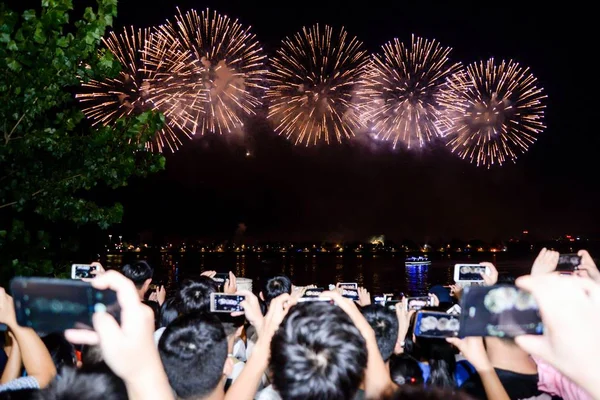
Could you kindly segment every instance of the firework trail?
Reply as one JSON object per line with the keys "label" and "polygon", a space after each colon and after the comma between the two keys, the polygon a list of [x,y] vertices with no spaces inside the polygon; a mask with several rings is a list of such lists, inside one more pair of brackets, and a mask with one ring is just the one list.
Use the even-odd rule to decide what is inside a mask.
{"label": "firework trail", "polygon": [[266,96],[270,103],[268,117],[275,125],[275,130],[298,144],[304,143],[308,146],[324,140],[328,144],[333,137],[339,142],[354,135],[353,130],[360,127],[358,108],[352,101],[354,89],[368,60],[366,53],[361,42],[355,37],[349,37],[343,27],[336,35],[331,27],[325,26],[322,31],[318,24],[297,33],[292,37],[284,39],[281,47],[271,60],[269,76],[269,88]]}
{"label": "firework trail", "polygon": [[171,85],[180,88],[175,97],[166,97],[162,100],[185,121],[177,126],[191,134],[210,132],[222,133],[230,132],[243,126],[242,116],[255,114],[254,109],[261,104],[257,93],[265,88],[261,85],[264,75],[264,54],[254,34],[250,33],[250,27],[244,28],[238,21],[208,10],[199,13],[193,10],[183,14],[179,10],[174,22],[169,22],[157,28],[154,41],[177,44],[177,51],[158,52],[151,50],[151,45],[145,53],[145,63],[160,76],[160,69],[178,72],[166,74]]}
{"label": "firework trail", "polygon": [[449,59],[451,48],[444,47],[434,40],[428,40],[412,35],[410,48],[396,38],[382,46],[382,54],[377,54],[372,57],[357,94],[361,110],[361,119],[375,138],[382,140],[392,140],[394,149],[400,141],[410,148],[415,141],[421,147],[434,137],[442,137],[449,126],[449,122],[444,111],[447,106],[444,101],[448,96],[444,93],[449,90],[447,79],[462,68],[460,63],[451,63]]}
{"label": "firework trail", "polygon": [[[108,125],[120,118],[132,115],[136,115],[149,110],[161,111],[165,113],[167,124],[145,145],[148,150],[161,152],[167,148],[173,151],[177,150],[182,143],[181,138],[185,134],[174,128],[173,118],[170,112],[165,112],[156,104],[153,93],[161,88],[160,79],[145,67],[140,56],[146,47],[151,33],[147,30],[136,30],[132,27],[129,29],[125,28],[121,35],[111,31],[110,37],[102,40],[107,48],[121,64],[122,70],[116,78],[108,78],[102,81],[92,80],[82,83],[82,92],[75,95],[83,105],[83,112],[91,120],[93,125]],[[162,51],[170,45],[166,42],[158,44],[157,51]]]}
{"label": "firework trail", "polygon": [[543,89],[537,86],[537,80],[528,69],[511,60],[497,65],[493,58],[484,62],[474,63],[468,66],[466,72],[455,74],[451,80],[452,92],[447,101],[452,104],[450,115],[452,123],[447,144],[453,152],[473,163],[490,167],[495,164],[501,165],[508,160],[515,162],[519,154],[524,153],[544,129],[544,100],[547,96],[543,94]]}

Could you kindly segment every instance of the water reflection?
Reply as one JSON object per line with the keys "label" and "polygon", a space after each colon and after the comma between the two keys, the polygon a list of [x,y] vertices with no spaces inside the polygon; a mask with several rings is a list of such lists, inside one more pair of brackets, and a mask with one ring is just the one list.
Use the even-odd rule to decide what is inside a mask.
{"label": "water reflection", "polygon": [[405,267],[406,271],[405,276],[405,286],[410,296],[415,296],[426,295],[430,283],[428,279],[428,273],[429,267],[426,265],[415,265],[407,264]]}

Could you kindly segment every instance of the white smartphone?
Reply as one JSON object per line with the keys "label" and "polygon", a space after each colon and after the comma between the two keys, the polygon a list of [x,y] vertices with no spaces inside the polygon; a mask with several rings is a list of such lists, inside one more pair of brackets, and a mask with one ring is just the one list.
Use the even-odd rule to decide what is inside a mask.
{"label": "white smartphone", "polygon": [[218,293],[211,293],[210,298],[210,311],[214,313],[224,313],[239,312],[244,310],[241,304],[245,299],[245,296],[232,294]]}
{"label": "white smartphone", "polygon": [[356,289],[358,288],[358,284],[356,283],[338,283],[337,286],[338,288],[347,289]]}
{"label": "white smartphone", "polygon": [[484,280],[480,273],[483,273],[489,276],[490,272],[489,267],[484,266],[479,264],[456,264],[454,268],[454,282],[483,282]]}
{"label": "white smartphone", "polygon": [[97,266],[93,266],[88,264],[72,264],[71,273],[71,279],[82,279],[87,278],[85,279],[93,278],[96,276],[92,274],[91,275],[91,271],[95,271]]}

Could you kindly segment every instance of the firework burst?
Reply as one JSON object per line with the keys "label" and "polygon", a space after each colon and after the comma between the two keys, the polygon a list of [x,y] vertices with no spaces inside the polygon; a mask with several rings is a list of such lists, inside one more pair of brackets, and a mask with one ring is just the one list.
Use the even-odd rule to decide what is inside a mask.
{"label": "firework burst", "polygon": [[[122,70],[116,78],[108,78],[102,81],[92,80],[82,83],[82,91],[75,96],[82,104],[85,115],[91,120],[93,125],[108,125],[120,118],[139,114],[146,111],[166,111],[159,107],[155,100],[155,92],[164,90],[158,77],[145,67],[140,56],[143,52],[151,35],[149,30],[136,30],[132,27],[129,29],[125,28],[121,35],[111,31],[110,37],[102,40],[107,48],[121,64]],[[173,151],[177,150],[182,143],[181,138],[185,134],[176,129],[170,112],[166,109],[167,122],[162,130],[157,132],[153,139],[145,144],[148,150],[161,152],[167,148]],[[165,42],[159,44],[158,51],[164,51],[169,43]]]}
{"label": "firework burst", "polygon": [[185,118],[180,128],[192,134],[211,132],[221,133],[230,132],[243,126],[242,115],[254,115],[254,109],[261,104],[257,93],[265,88],[261,85],[265,70],[263,68],[265,56],[254,34],[250,33],[250,27],[245,28],[238,21],[208,10],[199,13],[192,10],[183,15],[179,10],[175,23],[170,22],[157,28],[154,40],[161,43],[177,43],[177,51],[158,52],[151,49],[151,45],[145,55],[146,64],[156,71],[165,68],[169,71],[170,84],[179,88],[176,98],[167,96],[163,99],[173,111]]}
{"label": "firework burst", "polygon": [[349,37],[343,27],[335,36],[333,29],[326,25],[322,31],[318,24],[310,28],[305,28],[292,37],[283,40],[282,46],[271,60],[271,69],[268,80],[270,85],[266,96],[270,103],[268,118],[275,123],[275,130],[298,144],[304,143],[308,146],[323,140],[328,144],[333,137],[339,142],[354,135],[353,130],[359,128],[360,124],[357,107],[352,101],[354,89],[368,60],[362,44],[356,37]]}
{"label": "firework burst", "polygon": [[515,162],[518,156],[526,151],[544,129],[544,98],[543,89],[537,86],[537,80],[528,69],[511,60],[496,65],[493,58],[484,62],[474,63],[468,66],[466,72],[457,74],[451,79],[453,90],[448,100],[453,105],[450,113],[452,124],[447,145],[462,158],[476,164],[490,167],[495,164],[501,165],[508,160]]}
{"label": "firework burst", "polygon": [[381,140],[392,140],[394,149],[399,141],[406,144],[409,149],[415,141],[421,146],[435,137],[443,137],[449,124],[444,111],[447,106],[444,101],[448,88],[447,79],[462,68],[460,63],[451,63],[449,59],[451,48],[443,47],[437,42],[413,36],[409,48],[396,38],[382,46],[383,52],[372,57],[357,95],[361,110],[361,119],[375,137]]}

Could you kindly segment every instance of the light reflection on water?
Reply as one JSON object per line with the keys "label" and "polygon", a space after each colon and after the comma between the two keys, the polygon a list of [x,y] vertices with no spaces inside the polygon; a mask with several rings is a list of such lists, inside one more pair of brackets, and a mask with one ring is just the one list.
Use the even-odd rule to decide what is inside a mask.
{"label": "light reflection on water", "polygon": [[[312,284],[326,288],[330,283],[343,282],[355,282],[365,287],[373,294],[380,294],[386,292],[403,292],[410,295],[425,294],[429,287],[436,284],[451,284],[453,279],[453,266],[457,263],[477,263],[483,261],[490,261],[496,264],[500,273],[515,276],[526,274],[530,268],[534,255],[523,258],[511,258],[509,254],[482,254],[466,255],[458,254],[433,256],[430,266],[406,266],[404,255],[384,254],[377,255],[335,254],[266,254],[185,253],[181,254],[164,254],[148,255],[144,257],[156,270],[156,279],[171,286],[187,277],[198,276],[200,272],[211,269],[220,272],[234,271],[238,276],[244,276],[255,281],[253,287],[258,290],[266,278],[283,273],[290,277],[295,284],[301,286]],[[118,267],[141,256],[137,254],[122,255],[109,255],[106,261],[107,267]]]}

